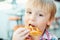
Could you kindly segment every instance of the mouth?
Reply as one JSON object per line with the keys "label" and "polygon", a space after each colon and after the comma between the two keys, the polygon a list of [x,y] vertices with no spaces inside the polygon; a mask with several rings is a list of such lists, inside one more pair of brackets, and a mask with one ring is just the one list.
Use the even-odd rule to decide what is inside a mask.
{"label": "mouth", "polygon": [[30,29],[36,31],[36,26],[32,24],[29,24]]}
{"label": "mouth", "polygon": [[29,26],[36,27],[35,25],[31,24],[29,24]]}

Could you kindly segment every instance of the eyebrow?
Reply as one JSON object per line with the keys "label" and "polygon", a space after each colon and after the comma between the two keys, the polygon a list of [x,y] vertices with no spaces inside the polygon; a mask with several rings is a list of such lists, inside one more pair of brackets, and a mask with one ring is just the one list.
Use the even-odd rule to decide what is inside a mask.
{"label": "eyebrow", "polygon": [[25,10],[32,11],[30,10],[32,9],[28,8]]}

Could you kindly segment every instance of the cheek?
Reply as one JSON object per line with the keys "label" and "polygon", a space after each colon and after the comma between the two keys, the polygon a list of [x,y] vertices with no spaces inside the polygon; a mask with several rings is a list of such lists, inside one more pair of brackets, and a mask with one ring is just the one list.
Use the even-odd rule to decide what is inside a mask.
{"label": "cheek", "polygon": [[27,24],[29,20],[28,17],[29,16],[24,16],[24,23]]}
{"label": "cheek", "polygon": [[48,24],[47,23],[47,20],[42,19],[44,20],[40,19],[38,21],[37,19],[37,24],[44,25]]}
{"label": "cheek", "polygon": [[46,27],[47,22],[42,22],[38,23],[39,27],[42,28]]}
{"label": "cheek", "polygon": [[39,25],[38,27],[43,33],[46,28],[46,23],[44,22],[43,24],[42,22],[37,25]]}
{"label": "cheek", "polygon": [[47,21],[45,20],[39,20],[38,19],[37,24],[39,28],[39,29],[44,31],[46,27],[47,23]]}

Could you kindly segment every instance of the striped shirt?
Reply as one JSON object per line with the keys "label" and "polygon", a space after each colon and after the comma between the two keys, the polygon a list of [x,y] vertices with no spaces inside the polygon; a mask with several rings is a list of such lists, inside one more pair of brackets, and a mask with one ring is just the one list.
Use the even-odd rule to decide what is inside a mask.
{"label": "striped shirt", "polygon": [[58,38],[57,37],[46,30],[42,37],[41,36],[40,40],[58,40]]}

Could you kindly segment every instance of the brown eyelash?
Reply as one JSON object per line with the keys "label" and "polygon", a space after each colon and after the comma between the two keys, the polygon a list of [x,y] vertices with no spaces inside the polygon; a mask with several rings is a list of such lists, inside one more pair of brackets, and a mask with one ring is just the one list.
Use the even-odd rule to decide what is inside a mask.
{"label": "brown eyelash", "polygon": [[39,14],[39,16],[44,16],[41,14]]}
{"label": "brown eyelash", "polygon": [[31,14],[33,12],[28,12]]}
{"label": "brown eyelash", "polygon": [[32,12],[28,12],[26,13],[32,14]]}

